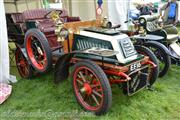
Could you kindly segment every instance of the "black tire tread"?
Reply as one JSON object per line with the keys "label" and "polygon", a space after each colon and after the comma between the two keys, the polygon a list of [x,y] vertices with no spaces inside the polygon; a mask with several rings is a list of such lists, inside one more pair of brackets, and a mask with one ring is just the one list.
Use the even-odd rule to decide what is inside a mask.
{"label": "black tire tread", "polygon": [[[24,45],[27,53],[26,43],[27,45],[27,38],[29,34],[30,36],[30,34],[34,36],[39,40],[41,44],[44,49],[47,59],[47,66],[44,68],[46,69],[40,70],[34,65],[33,64],[31,60],[30,61],[34,69],[38,72],[42,73],[46,72],[50,70],[52,66],[52,54],[51,49],[49,45],[48,41],[44,34],[38,29],[34,28],[33,28],[29,30],[25,33],[25,45]],[[28,53],[27,56],[29,57]]]}

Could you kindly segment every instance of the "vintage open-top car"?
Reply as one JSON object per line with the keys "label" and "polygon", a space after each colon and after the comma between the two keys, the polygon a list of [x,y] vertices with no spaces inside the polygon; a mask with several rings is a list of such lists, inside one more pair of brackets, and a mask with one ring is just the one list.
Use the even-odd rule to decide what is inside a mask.
{"label": "vintage open-top car", "polygon": [[[55,82],[61,81],[67,78],[68,76],[70,66],[73,66],[72,73],[71,77],[75,95],[78,102],[85,110],[92,111],[98,114],[102,114],[106,112],[109,108],[111,103],[111,84],[122,84],[123,93],[127,95],[131,95],[135,93],[141,89],[145,87],[150,86],[154,83],[157,78],[158,74],[158,69],[156,57],[154,55],[149,49],[137,45],[135,49],[129,37],[125,34],[120,33],[113,29],[103,28],[102,25],[104,25],[101,20],[93,20],[95,21],[76,22],[63,24],[62,30],[59,31],[63,34],[65,33],[69,35],[62,35],[66,37],[63,42],[64,44],[63,48],[64,53],[60,55],[56,63],[55,70]],[[139,54],[136,49],[141,52],[146,51],[150,57]]]}
{"label": "vintage open-top car", "polygon": [[[177,38],[178,37],[177,32],[177,30],[174,26],[173,28],[173,32],[175,29],[175,35],[168,33],[164,30],[158,25],[159,21],[157,16],[149,15],[145,15],[140,17],[138,18],[140,19],[133,21],[135,20],[129,20],[125,22],[128,23],[129,23],[130,29],[128,30],[121,30],[121,32],[125,33],[130,36],[135,46],[136,45],[142,45],[147,47],[153,51],[157,58],[158,59],[160,68],[159,69],[159,77],[163,77],[169,70],[171,66],[171,58],[173,58],[171,54],[172,51],[170,51],[168,45],[167,41],[170,41],[165,39],[167,38],[167,35],[169,40],[171,36],[172,39],[174,39],[173,37]],[[170,29],[172,29],[171,27]]]}
{"label": "vintage open-top car", "polygon": [[147,34],[162,36],[165,39],[163,39],[157,42],[159,42],[166,46],[167,50],[167,53],[171,58],[172,63],[179,65],[180,61],[180,38],[178,34],[178,30],[175,25],[171,24],[164,23],[157,15],[152,16],[144,15],[146,16],[141,16],[139,19],[140,26],[144,29],[146,30]]}
{"label": "vintage open-top car", "polygon": [[[109,109],[111,105],[112,99],[111,84],[118,84],[122,85],[122,89],[124,94],[128,95],[132,95],[144,88],[148,88],[153,85],[157,78],[159,69],[157,59],[153,53],[149,49],[145,47],[139,46],[134,47],[130,39],[127,35],[115,30],[116,27],[111,27],[111,23],[104,20],[81,21],[61,23],[60,19],[59,14],[56,10],[48,13],[50,16],[51,20],[55,23],[54,28],[52,31],[47,33],[39,28],[38,25],[39,21],[33,20],[26,23],[30,27],[25,33],[24,46],[19,49],[23,51],[25,46],[25,52],[20,52],[26,57],[30,66],[34,69],[39,72],[44,72],[48,70],[54,63],[55,65],[54,82],[57,83],[64,80],[68,78],[70,71],[69,67],[72,67],[71,72],[72,84],[74,93],[76,98],[78,102],[85,110],[93,112],[97,115],[105,114]],[[58,49],[51,49],[52,41],[57,42],[56,43]],[[49,20],[42,28],[50,25]],[[48,37],[57,36],[51,41]],[[147,53],[144,56],[143,53]],[[21,58],[19,63],[21,64]]]}
{"label": "vintage open-top car", "polygon": [[174,58],[175,60],[175,57],[177,61],[175,62],[179,62],[180,54],[179,49],[180,51],[180,47],[178,47],[179,41],[180,38],[178,34],[178,30],[175,25],[171,24],[165,23],[164,22],[159,20],[160,19],[159,16],[155,15],[154,16],[144,15],[143,17],[142,15],[139,19],[140,26],[146,30],[148,34],[158,35],[163,37],[165,38],[161,41],[159,41],[165,45],[170,48],[169,50],[171,54]]}

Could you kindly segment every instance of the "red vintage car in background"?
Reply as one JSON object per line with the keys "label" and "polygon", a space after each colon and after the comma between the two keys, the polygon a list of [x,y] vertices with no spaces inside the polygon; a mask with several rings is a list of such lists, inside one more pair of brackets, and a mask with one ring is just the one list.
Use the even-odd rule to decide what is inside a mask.
{"label": "red vintage car in background", "polygon": [[[21,13],[7,13],[6,15],[8,32],[8,36],[11,41],[15,42],[17,47],[16,54],[15,56],[16,60],[17,67],[21,76],[27,78],[31,77],[34,70],[31,69],[35,69],[38,72],[45,72],[51,68],[52,64],[52,52],[57,50],[61,48],[62,46],[57,40],[57,36],[55,33],[56,22],[52,19],[52,13],[56,11],[56,15],[59,15],[59,18],[62,23],[78,21],[80,21],[80,17],[70,17],[65,9],[60,10],[50,9],[36,9],[32,10],[27,10]],[[42,51],[43,48],[46,51]],[[30,48],[28,49],[24,50],[26,49],[24,48]],[[29,54],[26,54],[26,50],[27,52]],[[44,48],[41,47],[43,46]]]}

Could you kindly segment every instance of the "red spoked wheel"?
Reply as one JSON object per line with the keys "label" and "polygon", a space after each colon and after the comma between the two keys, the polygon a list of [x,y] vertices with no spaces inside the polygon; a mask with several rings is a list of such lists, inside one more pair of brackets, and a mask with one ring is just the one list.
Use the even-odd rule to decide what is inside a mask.
{"label": "red spoked wheel", "polygon": [[49,70],[51,68],[52,64],[52,55],[50,47],[48,42],[45,36],[40,30],[36,29],[31,29],[26,33],[25,38],[25,45],[26,51],[31,63],[35,70],[37,70],[39,72],[45,72]]}
{"label": "red spoked wheel", "polygon": [[105,114],[109,109],[111,105],[112,101],[112,94],[110,85],[106,75],[105,74],[101,68],[93,62],[88,60],[86,60],[76,63],[73,69],[73,75],[72,73],[74,93],[78,102],[85,110],[93,112],[97,115]]}
{"label": "red spoked wheel", "polygon": [[20,75],[22,78],[31,78],[33,74],[33,72],[31,66],[28,62],[24,55],[19,47],[17,47],[15,54],[16,65]]}

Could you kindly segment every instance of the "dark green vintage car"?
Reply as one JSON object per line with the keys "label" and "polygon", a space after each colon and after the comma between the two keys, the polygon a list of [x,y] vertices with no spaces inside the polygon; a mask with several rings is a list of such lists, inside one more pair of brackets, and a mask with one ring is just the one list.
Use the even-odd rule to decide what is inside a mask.
{"label": "dark green vintage car", "polygon": [[[180,38],[178,34],[178,30],[175,25],[171,24],[166,24],[161,21],[159,21],[159,17],[158,16],[154,16],[144,15],[139,18],[139,23],[141,27],[142,27],[146,30],[147,34],[162,36],[165,39],[163,39],[157,42],[159,42],[166,46],[167,50],[168,50],[167,55],[169,55],[171,58],[172,63],[175,64],[180,65]],[[157,52],[157,56],[158,58],[158,54],[161,54]]]}
{"label": "dark green vintage car", "polygon": [[[159,73],[159,68],[156,56],[148,48],[140,46],[134,46],[130,39],[127,35],[113,29],[111,29],[111,23],[102,20],[80,21],[68,22],[62,22],[59,16],[63,12],[55,10],[52,10],[42,15],[45,10],[39,10],[39,14],[36,16],[38,10],[31,10],[22,14],[25,18],[22,23],[14,22],[12,28],[10,22],[8,22],[9,33],[9,37],[15,39],[17,45],[16,58],[18,70],[22,77],[29,77],[34,71],[41,73],[48,71],[50,68],[54,67],[54,82],[57,83],[66,79],[70,76],[74,93],[78,103],[86,110],[94,113],[97,115],[105,114],[110,109],[112,101],[112,96],[111,85],[115,84],[120,85],[124,94],[129,96],[134,94],[144,88],[150,88],[155,82]],[[18,27],[22,30],[21,34],[12,34],[17,31],[16,27]],[[146,53],[145,55],[141,53]]]}

